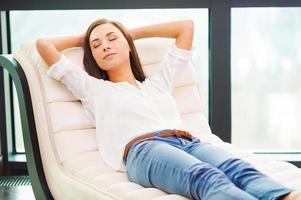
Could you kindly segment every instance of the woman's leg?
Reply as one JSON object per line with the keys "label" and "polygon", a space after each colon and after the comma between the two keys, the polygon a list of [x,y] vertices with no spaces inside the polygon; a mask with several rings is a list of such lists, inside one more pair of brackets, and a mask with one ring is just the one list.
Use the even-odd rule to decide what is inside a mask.
{"label": "woman's leg", "polygon": [[216,167],[225,173],[232,182],[237,186],[243,190],[247,192],[260,199],[269,200],[275,199],[289,193],[293,191],[293,190],[283,186],[257,170],[249,163],[245,161],[240,159],[235,156],[216,146],[208,143],[201,142],[197,139],[194,139],[194,141],[189,143],[185,146],[183,150],[202,161],[210,164]]}
{"label": "woman's leg", "polygon": [[212,200],[216,200],[220,199],[225,200],[255,200],[258,199],[240,189],[233,184],[222,171],[206,163],[199,160],[178,148],[175,147],[165,142],[152,140],[146,140],[135,144],[131,147],[128,154],[126,163],[127,173],[130,180],[145,187],[155,187],[167,192],[183,195],[193,199]]}

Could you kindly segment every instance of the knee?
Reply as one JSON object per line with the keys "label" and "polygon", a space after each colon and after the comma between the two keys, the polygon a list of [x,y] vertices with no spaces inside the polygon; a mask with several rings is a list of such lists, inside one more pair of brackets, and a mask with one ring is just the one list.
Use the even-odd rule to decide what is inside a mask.
{"label": "knee", "polygon": [[204,197],[211,192],[217,192],[218,194],[219,189],[224,186],[229,184],[229,180],[227,176],[220,170],[215,167],[205,163],[195,165],[190,168],[191,172],[190,181],[191,185],[190,186],[190,195],[195,199],[201,199],[201,197]]}
{"label": "knee", "polygon": [[203,184],[209,187],[213,184],[217,184],[222,182],[221,180],[227,177],[225,173],[213,166],[209,164],[205,163],[200,163],[202,164],[197,164],[191,167],[189,170],[191,170],[191,181],[192,183],[196,183]]}
{"label": "knee", "polygon": [[229,159],[222,163],[222,164],[218,166],[219,169],[227,174],[231,173],[232,172],[236,172],[236,175],[242,174],[240,175],[246,175],[255,172],[257,173],[258,171],[253,165],[241,159],[236,158],[234,159]]}

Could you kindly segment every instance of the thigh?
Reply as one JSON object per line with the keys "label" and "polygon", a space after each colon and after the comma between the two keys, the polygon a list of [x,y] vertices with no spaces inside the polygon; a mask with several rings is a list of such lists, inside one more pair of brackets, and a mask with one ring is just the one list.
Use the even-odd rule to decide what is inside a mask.
{"label": "thigh", "polygon": [[230,159],[234,159],[238,157],[231,153],[230,153],[223,149],[213,144],[205,142],[199,141],[195,142],[193,142],[185,151],[188,153],[201,161],[208,163],[213,166],[218,168],[221,164]]}
{"label": "thigh", "polygon": [[205,171],[210,168],[212,168],[212,166],[199,160],[182,150],[166,143],[158,141],[152,140],[147,140],[139,143],[130,149],[126,163],[127,172],[130,180],[139,184],[145,187],[156,187],[170,193],[175,193],[187,196],[191,196],[189,189],[190,187],[192,174],[196,171],[195,168],[201,168]]}

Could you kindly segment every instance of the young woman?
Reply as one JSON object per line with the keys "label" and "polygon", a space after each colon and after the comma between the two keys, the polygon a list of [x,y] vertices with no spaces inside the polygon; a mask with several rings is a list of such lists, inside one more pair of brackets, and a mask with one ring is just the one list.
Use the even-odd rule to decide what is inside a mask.
{"label": "young woman", "polygon": [[[101,155],[105,162],[117,170],[127,172],[129,179],[145,187],[156,187],[169,193],[176,193],[194,199],[222,200],[289,199],[301,199],[300,192],[283,186],[258,171],[248,163],[213,145],[201,141],[182,129],[183,125],[175,101],[171,96],[172,86],[178,71],[188,63],[193,53],[192,45],[193,41],[194,27],[192,20],[175,21],[151,25],[128,30],[120,22],[100,19],[93,22],[85,33],[77,36],[46,38],[38,39],[36,43],[37,49],[43,59],[49,66],[48,75],[62,82],[74,95],[80,99],[96,128],[96,135]],[[175,42],[163,59],[160,71],[147,78],[144,73],[133,41],[134,40],[149,37],[158,37],[175,38]],[[83,47],[85,72],[64,56],[60,51],[72,47]]]}

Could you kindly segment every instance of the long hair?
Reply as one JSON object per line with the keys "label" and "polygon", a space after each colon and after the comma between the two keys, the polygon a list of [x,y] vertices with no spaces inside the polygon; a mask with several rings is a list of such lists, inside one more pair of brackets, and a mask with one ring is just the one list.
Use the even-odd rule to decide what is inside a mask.
{"label": "long hair", "polygon": [[141,63],[135,46],[133,40],[131,36],[127,30],[120,22],[116,21],[110,20],[103,18],[104,19],[99,19],[93,22],[92,23],[88,28],[84,39],[84,52],[83,63],[86,71],[89,75],[99,79],[109,80],[108,72],[100,68],[93,57],[89,42],[90,35],[93,29],[97,26],[103,24],[109,23],[117,27],[122,33],[126,39],[128,43],[131,50],[129,53],[131,68],[132,71],[134,76],[137,80],[141,82],[145,80],[146,77],[143,71]]}

